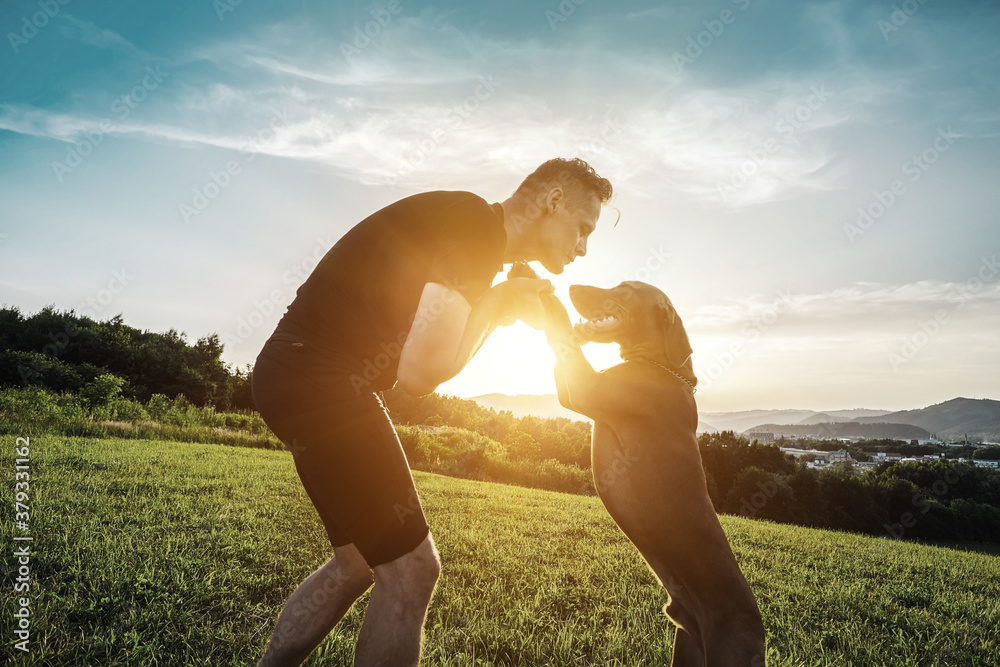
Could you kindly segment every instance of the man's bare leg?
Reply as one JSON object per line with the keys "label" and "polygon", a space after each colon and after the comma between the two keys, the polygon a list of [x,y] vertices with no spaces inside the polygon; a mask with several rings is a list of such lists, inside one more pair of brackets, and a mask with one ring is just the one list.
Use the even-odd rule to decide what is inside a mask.
{"label": "man's bare leg", "polygon": [[354,603],[371,585],[374,580],[372,571],[362,556],[352,544],[335,548],[335,556],[301,583],[289,598],[277,621],[276,626],[259,667],[293,667],[301,664],[351,608]]}
{"label": "man's bare leg", "polygon": [[430,533],[424,541],[411,552],[393,561],[374,567],[375,584],[357,644],[354,667],[416,667],[419,663],[422,645],[422,633],[427,611],[440,571],[440,562],[432,538]]}

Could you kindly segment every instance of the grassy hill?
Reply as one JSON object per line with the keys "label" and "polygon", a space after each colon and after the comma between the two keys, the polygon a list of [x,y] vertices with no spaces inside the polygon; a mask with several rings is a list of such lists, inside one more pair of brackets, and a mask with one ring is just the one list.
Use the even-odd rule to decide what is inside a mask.
{"label": "grassy hill", "polygon": [[[32,630],[31,655],[14,657],[9,640],[3,643],[4,665],[245,665],[256,663],[286,595],[331,554],[323,529],[297,478],[288,452],[175,442],[36,435],[31,438]],[[660,611],[667,597],[598,499],[418,473],[414,474],[443,560],[443,575],[427,623],[425,665],[668,665],[672,632]],[[738,559],[760,603],[768,633],[768,665],[988,665],[1000,652],[1000,558],[994,555],[809,529],[725,516],[721,518]],[[349,666],[365,597],[306,664]],[[13,470],[13,436],[0,454],[5,470]],[[2,613],[11,619],[13,597],[5,594]],[[13,580],[13,558],[4,558],[6,581]],[[11,507],[13,485],[3,486],[3,501]]]}

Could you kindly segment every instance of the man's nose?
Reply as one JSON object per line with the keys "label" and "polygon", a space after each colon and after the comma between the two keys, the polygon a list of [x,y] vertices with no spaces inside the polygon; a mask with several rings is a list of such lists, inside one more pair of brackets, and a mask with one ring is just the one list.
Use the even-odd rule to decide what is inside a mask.
{"label": "man's nose", "polygon": [[577,245],[575,250],[576,256],[581,257],[586,255],[587,249],[587,239],[583,237]]}

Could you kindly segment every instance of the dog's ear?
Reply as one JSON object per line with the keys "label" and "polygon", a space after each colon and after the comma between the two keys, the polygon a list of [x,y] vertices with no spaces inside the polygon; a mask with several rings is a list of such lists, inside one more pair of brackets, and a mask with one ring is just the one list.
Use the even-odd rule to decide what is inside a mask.
{"label": "dog's ear", "polygon": [[661,328],[664,338],[664,350],[671,365],[679,369],[687,369],[693,375],[693,368],[691,360],[692,349],[681,319],[668,298],[664,297],[658,305],[660,314]]}

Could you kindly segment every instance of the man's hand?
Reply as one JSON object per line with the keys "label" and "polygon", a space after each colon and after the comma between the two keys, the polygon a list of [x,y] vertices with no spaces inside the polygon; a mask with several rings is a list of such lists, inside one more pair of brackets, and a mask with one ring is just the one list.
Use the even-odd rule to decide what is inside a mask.
{"label": "man's hand", "polygon": [[518,277],[510,279],[503,283],[503,301],[502,312],[504,318],[518,318],[536,330],[540,330],[546,327],[546,314],[541,299],[541,295],[550,294],[555,290],[550,281],[536,278]]}

